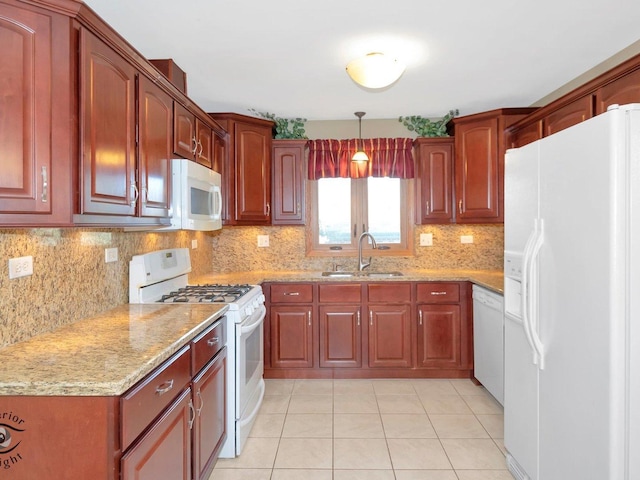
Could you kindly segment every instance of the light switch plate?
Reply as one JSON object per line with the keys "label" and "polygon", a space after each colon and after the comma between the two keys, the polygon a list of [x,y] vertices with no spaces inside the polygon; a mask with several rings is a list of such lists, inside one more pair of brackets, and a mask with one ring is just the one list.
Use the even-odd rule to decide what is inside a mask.
{"label": "light switch plate", "polygon": [[118,251],[117,247],[112,247],[114,248],[106,248],[105,251],[105,263],[109,263],[118,261]]}
{"label": "light switch plate", "polygon": [[421,233],[419,242],[420,246],[432,246],[433,244],[433,237],[432,233]]}
{"label": "light switch plate", "polygon": [[33,256],[26,256],[22,257],[13,258],[9,259],[9,278],[12,279],[28,276],[33,274]]}
{"label": "light switch plate", "polygon": [[258,247],[269,247],[269,235],[258,235],[257,237],[257,241]]}
{"label": "light switch plate", "polygon": [[463,235],[461,236],[460,237],[460,242],[463,244],[474,244],[473,235]]}
{"label": "light switch plate", "polygon": [[191,244],[191,248],[193,249],[197,249],[198,247],[198,240],[196,239],[192,239]]}

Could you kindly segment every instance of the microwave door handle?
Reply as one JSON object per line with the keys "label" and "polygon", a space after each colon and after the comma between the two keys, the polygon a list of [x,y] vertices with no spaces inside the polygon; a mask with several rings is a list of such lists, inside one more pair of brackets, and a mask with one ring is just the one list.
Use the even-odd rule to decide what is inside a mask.
{"label": "microwave door handle", "polygon": [[213,190],[212,201],[214,205],[212,206],[213,218],[217,220],[221,218],[222,206],[222,201],[221,190],[220,186],[214,185]]}

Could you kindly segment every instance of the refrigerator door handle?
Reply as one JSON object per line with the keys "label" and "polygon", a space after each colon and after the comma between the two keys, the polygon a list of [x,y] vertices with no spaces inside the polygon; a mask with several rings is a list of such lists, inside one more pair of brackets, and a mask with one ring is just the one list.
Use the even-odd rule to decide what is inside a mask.
{"label": "refrigerator door handle", "polygon": [[534,229],[529,236],[525,245],[522,258],[523,259],[521,285],[521,312],[523,327],[527,341],[531,349],[533,356],[533,364],[537,364],[538,359],[537,355],[537,351],[532,338],[530,322],[529,316],[530,312],[529,304],[530,306],[529,289],[530,291],[529,281],[529,271],[531,263],[530,252],[535,241],[537,233],[537,221],[534,224]]}
{"label": "refrigerator door handle", "polygon": [[537,219],[534,231],[536,232],[535,240],[531,248],[529,262],[529,277],[528,281],[529,285],[529,310],[528,314],[530,333],[532,340],[533,346],[537,356],[537,363],[540,370],[544,370],[544,346],[540,338],[538,330],[539,326],[538,297],[538,269],[536,261],[544,241],[544,223],[542,219]]}

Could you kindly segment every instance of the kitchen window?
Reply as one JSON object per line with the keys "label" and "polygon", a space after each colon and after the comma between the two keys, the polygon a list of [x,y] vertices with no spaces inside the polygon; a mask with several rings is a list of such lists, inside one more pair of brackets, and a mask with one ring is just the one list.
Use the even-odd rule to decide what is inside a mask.
{"label": "kitchen window", "polygon": [[[367,231],[373,235],[379,247],[384,248],[375,251],[374,255],[410,255],[412,250],[412,203],[410,199],[412,192],[412,181],[408,179],[381,177],[354,178],[323,178],[311,182],[312,226],[307,250],[309,255],[326,256],[352,256],[358,249],[358,239],[363,231]],[[370,243],[364,247],[370,250]]]}

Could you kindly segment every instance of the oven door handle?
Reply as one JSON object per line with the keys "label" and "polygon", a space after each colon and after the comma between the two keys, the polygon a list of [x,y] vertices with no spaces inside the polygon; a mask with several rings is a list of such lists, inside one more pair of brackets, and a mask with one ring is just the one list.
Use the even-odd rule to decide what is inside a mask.
{"label": "oven door handle", "polygon": [[266,307],[261,304],[251,316],[251,321],[245,325],[245,323],[241,324],[240,335],[248,335],[252,332],[262,324],[266,314]]}

